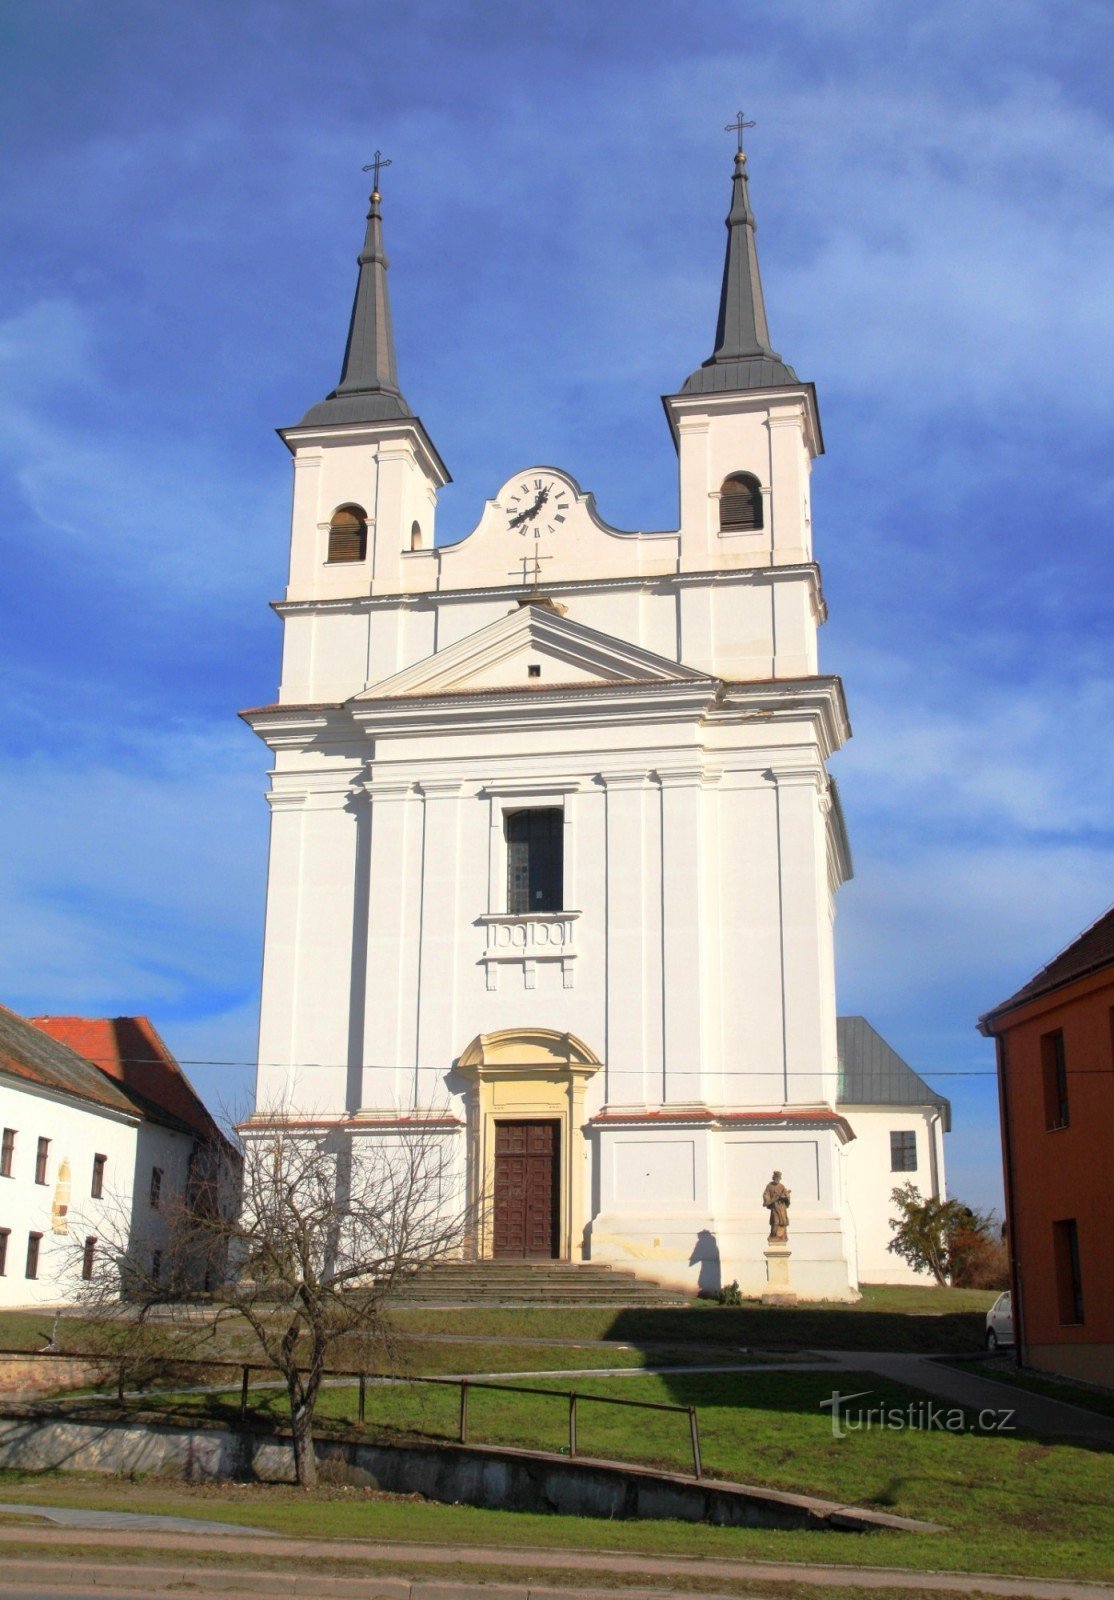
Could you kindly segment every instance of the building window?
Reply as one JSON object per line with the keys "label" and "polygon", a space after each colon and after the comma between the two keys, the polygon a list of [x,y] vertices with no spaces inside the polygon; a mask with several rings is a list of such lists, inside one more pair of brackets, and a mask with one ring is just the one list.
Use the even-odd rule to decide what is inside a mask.
{"label": "building window", "polygon": [[758,479],[749,473],[737,473],[729,476],[723,483],[720,493],[720,530],[726,532],[754,531],[763,528],[762,491]]}
{"label": "building window", "polygon": [[149,1201],[151,1208],[158,1209],[160,1202],[163,1174],[162,1169],[153,1166],[151,1175]]}
{"label": "building window", "polygon": [[564,815],[562,807],[552,808],[531,808],[508,813],[505,819],[505,831],[507,846],[507,911],[515,915],[559,911],[563,902],[563,847]]}
{"label": "building window", "polygon": [[6,1262],[9,1238],[11,1229],[6,1228],[0,1228],[0,1276],[6,1275]]}
{"label": "building window", "polygon": [[365,561],[367,550],[367,515],[357,506],[344,506],[335,511],[330,521],[327,559],[329,563],[360,562]]}
{"label": "building window", "polygon": [[103,1195],[104,1175],[107,1158],[105,1154],[94,1154],[91,1187],[91,1197],[100,1199]]}
{"label": "building window", "polygon": [[892,1172],[915,1172],[917,1168],[916,1134],[914,1129],[904,1131],[890,1131],[891,1167]]}
{"label": "building window", "polygon": [[423,548],[422,529],[418,521],[414,521],[412,525],[410,539],[410,549],[412,552],[419,551]]}
{"label": "building window", "polygon": [[1075,1219],[1053,1222],[1055,1270],[1060,1323],[1077,1324],[1084,1322],[1083,1292],[1080,1267],[1077,1226]]}
{"label": "building window", "polygon": [[0,1176],[11,1178],[16,1130],[4,1127],[0,1147]]}
{"label": "building window", "polygon": [[530,663],[527,668],[528,678],[540,679],[541,675],[541,665],[536,663]]}
{"label": "building window", "polygon": [[35,1183],[44,1186],[47,1182],[47,1168],[50,1140],[44,1137],[38,1137],[35,1176]]}
{"label": "building window", "polygon": [[1041,1037],[1040,1041],[1046,1130],[1052,1130],[1068,1127],[1069,1121],[1067,1077],[1063,1031],[1057,1030]]}
{"label": "building window", "polygon": [[159,1283],[161,1274],[162,1250],[154,1250],[152,1257],[151,1278],[153,1283]]}
{"label": "building window", "polygon": [[88,1236],[85,1240],[82,1263],[81,1276],[83,1280],[88,1281],[92,1279],[94,1274],[94,1265],[97,1240],[95,1236]]}
{"label": "building window", "polygon": [[42,1234],[38,1232],[30,1232],[28,1238],[26,1269],[25,1275],[27,1279],[36,1279],[38,1275],[40,1249]]}

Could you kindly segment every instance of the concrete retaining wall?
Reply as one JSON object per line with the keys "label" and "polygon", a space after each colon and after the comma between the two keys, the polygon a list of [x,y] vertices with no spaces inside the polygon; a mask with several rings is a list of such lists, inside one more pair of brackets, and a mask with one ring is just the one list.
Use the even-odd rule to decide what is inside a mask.
{"label": "concrete retaining wall", "polygon": [[[431,1500],[490,1508],[553,1512],[611,1518],[669,1518],[725,1525],[865,1531],[882,1527],[935,1532],[935,1525],[760,1488],[691,1478],[640,1467],[488,1446],[439,1443],[381,1444],[319,1438],[316,1448],[322,1473],[332,1481],[349,1482],[398,1493],[419,1493]],[[0,1417],[0,1468],[168,1474],[193,1480],[230,1479],[293,1482],[292,1446],[278,1435],[213,1427],[180,1427],[112,1421],[69,1421],[30,1414]]]}

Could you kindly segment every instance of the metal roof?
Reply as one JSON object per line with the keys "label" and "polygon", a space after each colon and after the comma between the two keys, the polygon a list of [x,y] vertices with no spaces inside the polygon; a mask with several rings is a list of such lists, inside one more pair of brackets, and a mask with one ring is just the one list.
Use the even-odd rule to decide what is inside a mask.
{"label": "metal roof", "polygon": [[336,388],[324,400],[310,408],[298,426],[363,423],[411,419],[413,415],[399,388],[387,274],[389,263],[383,244],[379,192],[371,191],[364,246],[358,257],[359,271],[341,376]]}
{"label": "metal roof", "polygon": [[756,221],[750,206],[745,153],[740,150],[735,157],[731,207],[726,220],[728,236],[713,355],[683,382],[680,394],[693,394],[757,389],[798,383],[796,373],[770,345],[755,239]]}
{"label": "metal roof", "polygon": [[951,1108],[948,1099],[933,1091],[861,1015],[837,1018],[837,1036],[839,1075],[837,1105],[935,1107],[942,1112],[945,1132],[951,1129]]}

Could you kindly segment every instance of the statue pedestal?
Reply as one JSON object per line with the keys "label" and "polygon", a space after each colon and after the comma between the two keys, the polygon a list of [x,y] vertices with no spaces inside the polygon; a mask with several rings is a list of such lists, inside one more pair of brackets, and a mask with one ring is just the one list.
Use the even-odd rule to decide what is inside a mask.
{"label": "statue pedestal", "polygon": [[791,1305],[796,1303],[797,1297],[790,1287],[790,1249],[788,1245],[778,1242],[770,1242],[764,1252],[766,1262],[767,1292],[762,1295],[762,1303],[770,1305]]}

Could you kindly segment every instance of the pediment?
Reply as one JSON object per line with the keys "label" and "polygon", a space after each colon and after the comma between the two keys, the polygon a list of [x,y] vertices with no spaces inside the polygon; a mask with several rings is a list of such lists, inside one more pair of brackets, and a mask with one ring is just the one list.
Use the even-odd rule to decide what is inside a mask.
{"label": "pediment", "polygon": [[547,605],[524,605],[508,615],[362,691],[353,701],[457,693],[572,686],[708,682],[708,675],[574,621]]}

